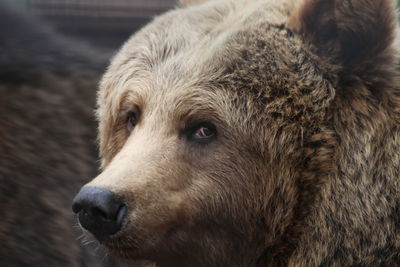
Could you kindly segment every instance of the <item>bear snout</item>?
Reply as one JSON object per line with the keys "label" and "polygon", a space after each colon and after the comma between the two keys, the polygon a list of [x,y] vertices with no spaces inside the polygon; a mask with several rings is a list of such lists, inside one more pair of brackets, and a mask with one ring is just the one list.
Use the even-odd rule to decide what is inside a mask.
{"label": "bear snout", "polygon": [[72,206],[73,212],[77,214],[81,226],[90,232],[100,241],[106,240],[107,238],[116,233],[121,229],[122,223],[127,213],[127,206],[117,199],[116,195],[110,191],[102,188],[94,187],[83,187],[73,200]]}

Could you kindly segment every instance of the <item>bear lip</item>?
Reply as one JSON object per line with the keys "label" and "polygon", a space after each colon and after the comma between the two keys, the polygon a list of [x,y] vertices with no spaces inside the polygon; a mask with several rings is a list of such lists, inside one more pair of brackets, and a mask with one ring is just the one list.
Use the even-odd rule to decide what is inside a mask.
{"label": "bear lip", "polygon": [[113,244],[102,244],[110,253],[116,256],[131,259],[144,259],[144,256],[147,254],[148,250],[138,248],[134,246],[120,246]]}

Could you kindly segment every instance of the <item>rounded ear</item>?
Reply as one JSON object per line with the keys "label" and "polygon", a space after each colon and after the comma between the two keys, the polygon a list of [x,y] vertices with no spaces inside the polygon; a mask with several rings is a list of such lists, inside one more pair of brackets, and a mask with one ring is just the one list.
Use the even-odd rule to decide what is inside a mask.
{"label": "rounded ear", "polygon": [[397,20],[394,0],[304,0],[297,9],[291,16],[288,23],[288,27],[293,31],[301,35],[304,40],[311,45],[313,50],[321,56],[332,59],[337,63],[348,69],[361,68],[366,64],[370,65],[386,63],[381,60],[390,60],[394,61],[395,56],[392,48],[396,35],[396,30]]}
{"label": "rounded ear", "polygon": [[182,7],[186,7],[200,4],[209,1],[207,0],[180,0],[179,2],[179,6]]}

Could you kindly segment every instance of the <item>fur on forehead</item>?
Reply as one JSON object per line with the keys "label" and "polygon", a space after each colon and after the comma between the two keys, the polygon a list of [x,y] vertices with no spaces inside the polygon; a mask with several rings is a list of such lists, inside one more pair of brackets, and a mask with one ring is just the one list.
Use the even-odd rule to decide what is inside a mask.
{"label": "fur on forehead", "polygon": [[[113,60],[111,65],[102,80],[98,100],[98,106],[101,107],[107,104],[112,109],[107,109],[111,117],[115,118],[118,105],[115,95],[121,90],[125,90],[130,79],[139,79],[143,73],[154,71],[154,67],[169,58],[174,58],[175,62],[184,62],[187,66],[190,62],[194,67],[189,71],[193,79],[201,80],[203,68],[212,68],[221,63],[235,53],[236,46],[227,47],[226,41],[235,37],[238,32],[245,31],[249,26],[258,22],[263,18],[263,14],[259,10],[267,9],[268,19],[271,23],[277,24],[285,21],[292,0],[284,0],[287,4],[286,10],[282,10],[282,5],[275,0],[268,1],[255,1],[258,4],[250,3],[254,1],[210,1],[207,5],[196,7],[196,9],[174,10],[158,18],[131,38],[122,48]],[[175,70],[175,74],[183,70],[176,70],[177,64],[170,63],[167,68]],[[103,109],[99,109],[98,115],[102,116]],[[210,73],[216,74],[211,70],[207,75],[210,80]],[[181,75],[176,75],[173,79],[179,79]],[[273,8],[272,13],[268,7]]]}
{"label": "fur on forehead", "polygon": [[[98,98],[98,108],[97,113],[100,124],[100,149],[102,154],[112,133],[110,129],[117,118],[123,97],[128,89],[136,86],[143,87],[150,87],[149,80],[162,81],[163,86],[173,88],[186,88],[218,79],[223,69],[230,65],[235,54],[240,58],[243,45],[235,42],[239,39],[246,39],[246,32],[257,29],[261,25],[284,25],[293,6],[294,0],[287,0],[279,1],[275,0],[255,1],[241,0],[237,1],[211,1],[193,8],[174,10],[156,19],[149,25],[133,36],[122,48],[113,60],[101,83]],[[268,38],[268,36],[260,36],[260,38]],[[144,90],[149,92],[154,89]],[[184,64],[184,68],[179,67]]]}
{"label": "fur on forehead", "polygon": [[[323,0],[305,0],[301,1],[289,0],[267,0],[261,1],[251,0],[223,1],[209,0],[206,4],[183,10],[169,12],[156,20],[126,43],[114,60],[108,72],[103,79],[99,96],[99,107],[106,103],[106,99],[119,99],[114,97],[107,97],[115,91],[125,87],[128,80],[136,75],[135,70],[141,71],[157,64],[166,58],[174,56],[179,59],[178,53],[182,54],[181,59],[192,62],[201,68],[208,67],[208,62],[204,63],[204,58],[212,58],[212,64],[227,57],[235,52],[235,47],[231,47],[232,51],[220,48],[225,46],[226,38],[265,20],[273,24],[283,24],[287,23],[288,27],[303,36],[305,43],[309,43],[321,57],[334,57],[352,70],[363,69],[367,65],[375,64],[379,67],[383,64],[391,64],[387,58],[392,58],[393,52],[387,49],[393,48],[395,17],[392,11],[393,0],[355,0],[351,1]],[[112,109],[107,111],[117,115],[112,111],[117,109],[117,102]],[[358,7],[362,11],[354,12],[354,6]],[[220,49],[220,54],[211,48],[216,47]],[[202,48],[195,51],[194,47],[202,47],[198,44],[203,44]],[[294,9],[296,2],[300,8]],[[333,32],[332,36],[325,34]]]}

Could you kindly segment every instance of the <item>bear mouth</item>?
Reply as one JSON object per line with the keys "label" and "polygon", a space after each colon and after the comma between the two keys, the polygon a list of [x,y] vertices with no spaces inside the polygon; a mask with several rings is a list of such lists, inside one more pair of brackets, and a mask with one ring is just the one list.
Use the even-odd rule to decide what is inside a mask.
{"label": "bear mouth", "polygon": [[146,254],[147,254],[145,249],[141,249],[137,247],[133,246],[122,245],[110,244],[102,244],[105,249],[115,256],[120,257],[131,259],[143,259]]}

